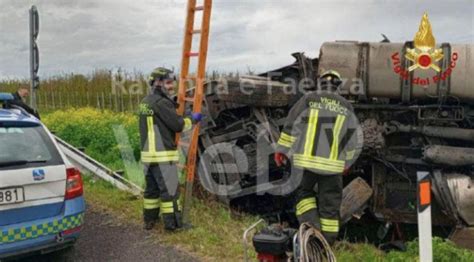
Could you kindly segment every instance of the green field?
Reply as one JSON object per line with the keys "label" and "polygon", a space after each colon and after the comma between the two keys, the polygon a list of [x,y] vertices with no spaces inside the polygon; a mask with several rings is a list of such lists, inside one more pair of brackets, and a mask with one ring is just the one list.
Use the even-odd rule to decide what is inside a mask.
{"label": "green field", "polygon": [[[90,108],[82,108],[51,112],[43,117],[45,124],[60,137],[77,147],[83,147],[86,153],[114,170],[125,170],[126,177],[139,185],[143,185],[143,176],[140,163],[136,162],[140,154],[137,116],[130,113],[116,113],[106,110],[101,110]],[[209,261],[242,261],[243,255],[242,236],[244,229],[259,219],[258,218],[243,214],[237,214],[219,203],[195,199],[191,213],[191,218],[194,225],[193,230],[172,234],[165,234],[161,228],[155,231],[161,242],[179,247]],[[109,211],[126,220],[135,223],[141,223],[142,201],[116,189],[105,182],[95,180],[89,177],[86,179],[86,195],[87,201],[100,205]],[[339,261],[417,261],[417,242],[409,242],[407,252],[393,252],[386,254],[367,243],[360,243],[356,244],[343,241],[337,244],[335,250]],[[457,248],[450,242],[435,237],[434,241],[435,261],[474,261],[474,253],[469,251]],[[124,144],[118,143],[114,131],[118,128],[124,130],[129,140]],[[130,149],[132,158],[124,163],[121,152],[124,147]]]}

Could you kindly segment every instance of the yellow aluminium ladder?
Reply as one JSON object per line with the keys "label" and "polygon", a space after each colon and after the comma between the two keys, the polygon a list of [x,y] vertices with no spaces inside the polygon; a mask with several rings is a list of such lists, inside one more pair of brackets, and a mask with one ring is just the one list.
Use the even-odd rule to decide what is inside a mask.
{"label": "yellow aluminium ladder", "polygon": [[[183,49],[178,94],[178,114],[182,116],[185,114],[186,102],[192,103],[194,113],[201,113],[206,73],[206,67],[211,15],[212,7],[212,0],[203,0],[203,6],[197,6],[197,0],[188,0]],[[189,223],[189,213],[195,176],[197,151],[200,128],[200,123],[194,125],[189,143],[182,141],[179,133],[176,139],[178,146],[190,148],[188,150],[187,163],[179,168],[186,170],[186,180],[183,210],[183,223]],[[198,61],[197,75],[193,76],[189,76],[190,61],[192,57],[197,57]],[[192,49],[193,38],[196,34],[200,36],[200,44],[198,52],[193,52]],[[202,23],[199,29],[194,28],[196,12],[202,12]],[[192,82],[195,82],[194,97],[187,97],[188,90]]]}

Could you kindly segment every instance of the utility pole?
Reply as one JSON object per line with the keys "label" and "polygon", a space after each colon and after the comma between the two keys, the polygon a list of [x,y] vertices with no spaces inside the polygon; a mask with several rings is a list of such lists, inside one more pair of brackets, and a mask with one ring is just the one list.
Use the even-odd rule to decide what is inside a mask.
{"label": "utility pole", "polygon": [[39,87],[39,78],[38,74],[39,66],[39,51],[37,43],[36,43],[39,32],[39,14],[37,8],[33,5],[30,10],[29,13],[30,40],[30,105],[32,108],[37,109],[36,100],[36,92]]}

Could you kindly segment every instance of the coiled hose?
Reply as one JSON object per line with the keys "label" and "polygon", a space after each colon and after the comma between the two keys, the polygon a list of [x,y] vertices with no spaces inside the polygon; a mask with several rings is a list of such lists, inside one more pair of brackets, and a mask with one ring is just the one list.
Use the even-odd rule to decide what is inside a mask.
{"label": "coiled hose", "polygon": [[298,236],[300,251],[299,261],[302,262],[337,262],[336,258],[330,246],[320,231],[308,223],[303,223],[300,227],[298,232]]}

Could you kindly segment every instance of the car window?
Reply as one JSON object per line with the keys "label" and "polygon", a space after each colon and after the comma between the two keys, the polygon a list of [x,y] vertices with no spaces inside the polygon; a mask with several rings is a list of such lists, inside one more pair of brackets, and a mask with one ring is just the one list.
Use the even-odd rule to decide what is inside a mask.
{"label": "car window", "polygon": [[[31,167],[62,164],[62,161],[57,150],[51,140],[42,126],[17,126],[13,124],[4,124],[0,126],[0,169],[23,168],[26,166]],[[7,163],[14,163],[10,165]],[[2,162],[5,166],[2,166]]]}

